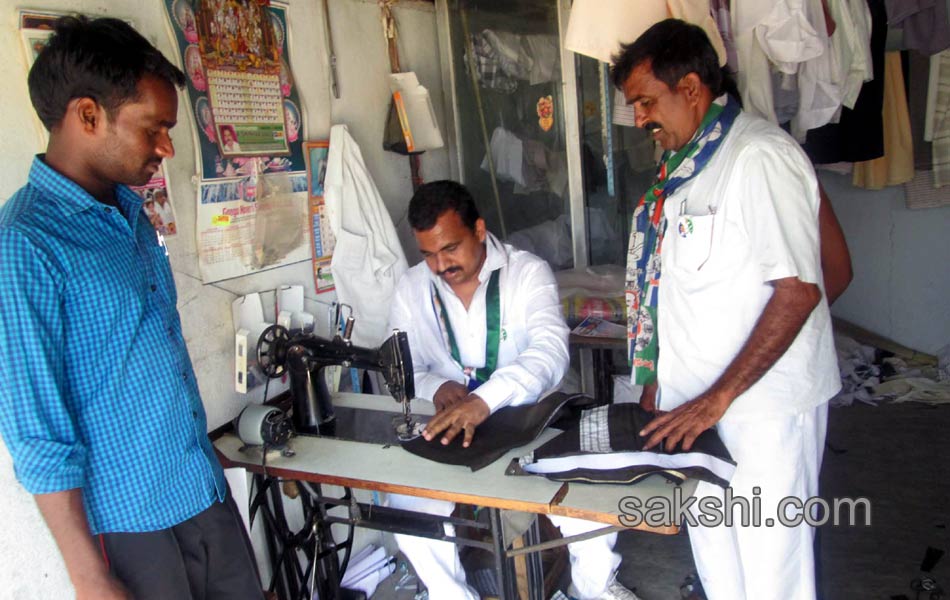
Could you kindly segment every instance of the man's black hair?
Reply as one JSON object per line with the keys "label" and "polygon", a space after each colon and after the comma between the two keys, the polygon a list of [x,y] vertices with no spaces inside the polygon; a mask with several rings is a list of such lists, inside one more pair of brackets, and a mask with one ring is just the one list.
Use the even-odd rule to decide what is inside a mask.
{"label": "man's black hair", "polygon": [[112,18],[90,19],[84,16],[68,16],[58,19],[54,26],[55,33],[38,56],[29,73],[28,82],[32,104],[45,127],[49,130],[60,123],[65,114],[68,103],[75,98],[89,97],[104,107],[111,119],[122,104],[136,97],[138,83],[142,76],[148,74],[164,79],[180,88],[187,82],[184,73],[170,62],[140,34],[124,21]]}
{"label": "man's black hair", "polygon": [[720,68],[718,56],[705,32],[701,27],[676,19],[667,19],[652,26],[632,43],[622,45],[619,53],[612,58],[614,63],[611,69],[611,79],[615,87],[621,89],[633,70],[644,63],[649,63],[653,75],[673,90],[682,78],[693,71],[715,97],[727,92],[741,102],[737,86],[731,73],[726,68]]}
{"label": "man's black hair", "polygon": [[440,216],[447,211],[452,210],[458,213],[464,225],[473,231],[480,216],[474,200],[471,194],[464,186],[457,182],[449,180],[441,180],[424,184],[417,189],[409,203],[408,218],[411,228],[417,231],[426,231],[432,228]]}

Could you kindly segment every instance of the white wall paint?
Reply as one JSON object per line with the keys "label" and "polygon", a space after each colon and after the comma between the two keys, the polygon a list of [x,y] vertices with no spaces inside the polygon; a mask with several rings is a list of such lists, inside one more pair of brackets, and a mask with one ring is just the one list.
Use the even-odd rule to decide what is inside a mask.
{"label": "white wall paint", "polygon": [[[365,161],[395,222],[399,223],[400,235],[411,261],[418,255],[404,219],[411,190],[408,159],[382,151],[382,135],[389,99],[386,75],[389,69],[376,0],[330,0],[330,10],[342,98],[331,99],[322,6],[317,0],[291,0],[289,13],[292,68],[305,108],[308,138],[327,138],[331,124],[346,123],[361,148]],[[184,333],[196,371],[210,426],[214,428],[232,419],[249,400],[260,401],[261,391],[251,398],[233,392],[233,331],[230,305],[237,296],[252,292],[271,290],[284,283],[305,285],[308,310],[317,314],[317,323],[325,328],[325,303],[333,300],[332,294],[315,295],[308,262],[211,285],[202,285],[198,275],[195,241],[195,191],[190,180],[195,171],[194,128],[189,111],[179,110],[179,125],[173,133],[177,154],[168,167],[180,234],[167,240],[177,286]],[[27,599],[65,598],[72,594],[59,554],[29,495],[16,483],[6,447],[0,452],[0,505],[9,516],[0,535],[0,598]],[[25,183],[32,158],[40,149],[26,84],[26,70],[16,22],[17,1],[0,0],[3,17],[0,29],[0,80],[0,132],[0,202],[4,201]],[[431,90],[438,120],[444,124],[434,12],[430,3],[405,1],[394,9],[399,31],[402,68],[416,70],[422,83]],[[169,57],[176,52],[160,0],[30,0],[28,8],[78,12],[132,19],[138,29]],[[448,177],[447,151],[430,151],[422,157],[425,180]]]}
{"label": "white wall paint", "polygon": [[822,171],[821,178],[846,235],[852,258],[854,278],[847,290],[834,305],[833,314],[901,344],[923,352],[933,353],[950,342],[950,207],[915,210],[907,209],[902,185],[875,191],[853,188],[848,177]]}

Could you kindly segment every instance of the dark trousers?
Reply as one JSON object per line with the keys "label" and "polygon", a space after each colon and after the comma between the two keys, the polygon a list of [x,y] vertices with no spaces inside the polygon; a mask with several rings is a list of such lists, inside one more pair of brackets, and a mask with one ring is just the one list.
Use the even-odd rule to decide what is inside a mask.
{"label": "dark trousers", "polygon": [[224,502],[215,502],[206,510],[174,527],[153,532],[135,533],[107,533],[100,536],[101,545],[112,574],[126,586],[136,600],[262,600],[263,594],[251,545],[236,506],[229,492]]}

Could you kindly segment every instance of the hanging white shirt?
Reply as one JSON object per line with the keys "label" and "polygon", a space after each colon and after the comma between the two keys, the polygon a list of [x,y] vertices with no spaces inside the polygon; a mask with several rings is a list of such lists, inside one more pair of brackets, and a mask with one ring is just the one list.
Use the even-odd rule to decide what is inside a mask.
{"label": "hanging white shirt", "polygon": [[334,125],[331,130],[324,188],[324,196],[331,226],[336,240],[331,265],[338,301],[350,305],[356,320],[352,339],[354,344],[369,347],[377,347],[388,335],[387,323],[390,303],[395,285],[408,266],[390,216],[366,167],[359,148],[344,125]]}
{"label": "hanging white shirt", "polygon": [[[465,382],[464,367],[484,367],[486,358],[486,291],[493,271],[501,269],[499,284],[501,326],[497,364],[492,376],[475,391],[493,411],[504,406],[530,403],[559,384],[568,366],[568,330],[562,316],[557,285],[550,267],[538,257],[502,243],[490,233],[486,237],[486,258],[478,277],[480,283],[467,311],[461,301],[444,281],[433,273],[424,261],[412,267],[398,283],[392,304],[390,327],[407,332],[415,371],[415,391],[418,398],[432,399],[439,387],[447,381]],[[453,331],[462,365],[455,362],[444,340],[439,318],[432,300],[432,285],[437,289]]]}
{"label": "hanging white shirt", "polygon": [[[730,364],[745,343],[774,291],[769,281],[790,277],[822,287],[818,232],[818,186],[811,164],[799,146],[782,129],[742,112],[709,164],[690,182],[679,189],[665,202],[664,210],[669,224],[663,246],[658,308],[660,409],[670,410],[706,392]],[[820,301],[787,351],[755,384],[733,402],[722,421],[796,414],[827,401],[840,389],[828,304]]]}
{"label": "hanging white shirt", "polygon": [[804,0],[737,0],[731,5],[732,28],[738,63],[737,81],[746,111],[777,123],[774,107],[770,60],[782,73],[791,74],[797,73],[799,64],[822,54],[825,45],[808,19]]}

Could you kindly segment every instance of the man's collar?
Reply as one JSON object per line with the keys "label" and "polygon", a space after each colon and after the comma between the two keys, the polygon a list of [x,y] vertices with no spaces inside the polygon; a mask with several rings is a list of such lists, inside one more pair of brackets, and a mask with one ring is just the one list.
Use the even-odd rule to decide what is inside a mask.
{"label": "man's collar", "polygon": [[508,254],[502,242],[495,237],[492,233],[486,232],[485,246],[486,252],[486,256],[478,276],[480,283],[488,281],[492,272],[508,264]]}
{"label": "man's collar", "polygon": [[[47,194],[56,198],[64,216],[71,216],[88,209],[100,206],[100,202],[74,181],[63,175],[50,166],[45,161],[45,154],[39,154],[34,157],[29,176],[29,182]],[[137,214],[141,209],[143,203],[141,199],[136,193],[126,186],[116,184],[116,198],[120,205],[123,212],[128,215]]]}

